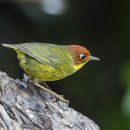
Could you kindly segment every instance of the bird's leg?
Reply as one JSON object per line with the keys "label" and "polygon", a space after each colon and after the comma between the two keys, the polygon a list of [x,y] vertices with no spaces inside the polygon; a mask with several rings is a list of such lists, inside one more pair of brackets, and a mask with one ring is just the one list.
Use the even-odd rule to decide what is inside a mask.
{"label": "bird's leg", "polygon": [[63,96],[61,96],[52,91],[45,87],[41,85],[35,80],[34,79],[34,84],[40,88],[41,88],[50,94],[54,96],[60,100],[67,103],[68,105],[69,103],[69,101],[64,99]]}
{"label": "bird's leg", "polygon": [[44,80],[42,83],[43,87],[44,85],[48,90],[49,88],[49,87]]}
{"label": "bird's leg", "polygon": [[[41,83],[43,84],[42,85],[46,87],[47,89],[51,90],[48,85],[47,85],[45,81]],[[64,96],[62,95],[58,95],[62,97]]]}

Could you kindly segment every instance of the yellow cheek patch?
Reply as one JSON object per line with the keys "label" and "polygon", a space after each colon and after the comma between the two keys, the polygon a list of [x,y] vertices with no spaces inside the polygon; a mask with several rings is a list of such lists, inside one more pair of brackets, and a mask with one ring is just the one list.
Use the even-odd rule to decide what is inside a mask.
{"label": "yellow cheek patch", "polygon": [[74,65],[75,70],[78,70],[82,68],[88,61],[85,62],[78,65]]}

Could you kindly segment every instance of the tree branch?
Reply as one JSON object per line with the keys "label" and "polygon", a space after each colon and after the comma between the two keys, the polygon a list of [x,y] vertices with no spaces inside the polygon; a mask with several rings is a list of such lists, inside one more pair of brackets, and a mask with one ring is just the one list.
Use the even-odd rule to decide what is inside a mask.
{"label": "tree branch", "polygon": [[[0,72],[0,129],[5,130],[57,130],[99,130],[99,128],[93,121],[72,109],[73,108],[69,108],[67,104],[63,102],[59,101],[56,100],[56,98],[47,93],[35,86],[31,83],[29,83],[27,89],[18,85],[16,85],[15,80],[7,76],[6,73]],[[19,81],[18,80],[19,84],[23,83],[25,82]]]}

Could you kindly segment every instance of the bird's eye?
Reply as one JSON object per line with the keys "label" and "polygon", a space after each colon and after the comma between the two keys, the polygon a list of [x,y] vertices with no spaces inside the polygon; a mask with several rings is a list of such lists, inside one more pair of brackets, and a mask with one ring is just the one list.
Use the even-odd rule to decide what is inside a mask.
{"label": "bird's eye", "polygon": [[80,59],[84,60],[86,57],[86,55],[84,54],[80,54]]}

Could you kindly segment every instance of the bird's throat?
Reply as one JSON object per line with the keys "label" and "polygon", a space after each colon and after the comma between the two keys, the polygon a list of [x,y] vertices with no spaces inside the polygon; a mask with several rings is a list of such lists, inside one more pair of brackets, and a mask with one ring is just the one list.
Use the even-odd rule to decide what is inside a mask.
{"label": "bird's throat", "polygon": [[87,62],[85,62],[83,63],[74,65],[74,67],[76,71],[82,68]]}

